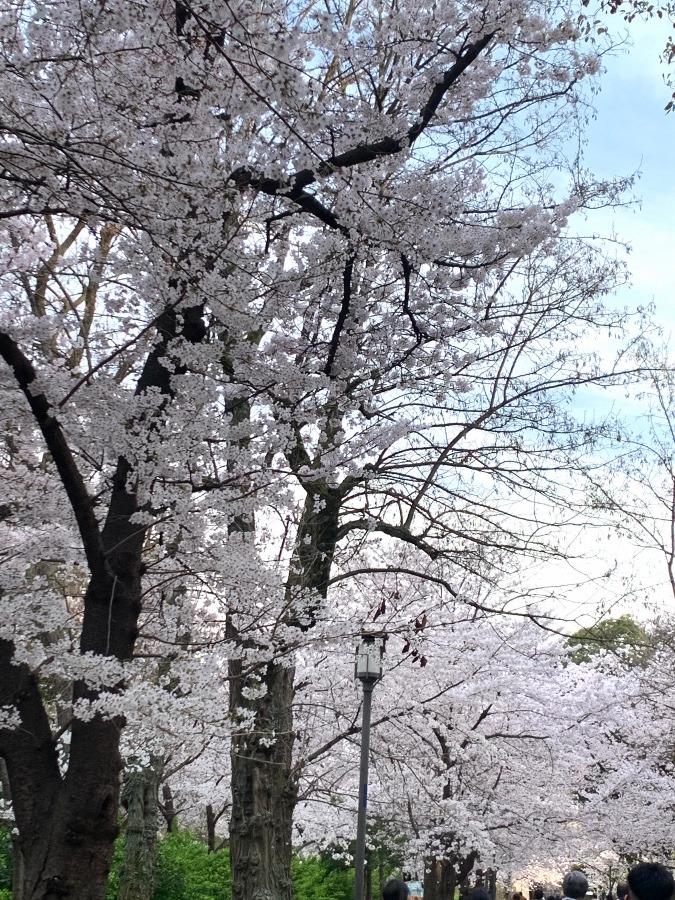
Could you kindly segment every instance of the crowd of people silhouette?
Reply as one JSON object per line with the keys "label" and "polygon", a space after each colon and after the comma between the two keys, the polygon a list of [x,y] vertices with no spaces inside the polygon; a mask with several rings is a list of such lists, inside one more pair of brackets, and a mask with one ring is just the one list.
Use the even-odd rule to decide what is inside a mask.
{"label": "crowd of people silhouette", "polygon": [[[675,881],[669,868],[657,862],[640,862],[628,870],[626,881],[619,881],[616,885],[616,900],[675,900]],[[567,873],[562,880],[562,894],[551,894],[545,897],[544,890],[539,886],[531,892],[531,900],[585,900],[589,894],[589,883],[585,873],[576,869]],[[409,896],[409,885],[402,879],[394,878],[387,882],[382,891],[382,900],[406,900]],[[469,892],[467,900],[495,900],[484,887],[475,887]],[[521,892],[513,893],[512,900],[528,900]],[[611,891],[606,895],[605,900],[615,900]]]}

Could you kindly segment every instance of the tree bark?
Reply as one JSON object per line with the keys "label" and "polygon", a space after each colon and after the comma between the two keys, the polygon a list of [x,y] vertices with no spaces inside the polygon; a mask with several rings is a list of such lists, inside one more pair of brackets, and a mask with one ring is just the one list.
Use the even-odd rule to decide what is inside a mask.
{"label": "tree bark", "polygon": [[454,856],[450,858],[438,859],[428,859],[425,864],[424,889],[425,900],[454,900],[456,889],[467,879],[473,868],[477,859],[477,853],[473,850],[465,857]]}
{"label": "tree bark", "polygon": [[[119,740],[122,718],[103,720],[99,714],[89,721],[73,721],[67,775],[61,775],[56,748],[35,677],[26,666],[13,663],[13,644],[0,640],[0,691],[3,703],[18,708],[23,728],[0,731],[0,753],[6,761],[25,866],[24,889],[25,900],[55,900],[66,897],[75,900],[102,900],[105,895],[117,826],[120,772]],[[103,561],[93,574],[86,594],[80,646],[81,652],[130,659],[133,649],[141,603],[140,557],[144,532],[129,522],[136,499],[126,491],[127,463],[119,461],[107,524],[102,533]],[[75,682],[74,699],[93,700],[97,695],[85,683]]]}
{"label": "tree bark", "polygon": [[105,894],[113,844],[116,833],[116,796],[119,772],[118,740],[120,723],[98,719],[74,724],[68,773],[64,778],[59,771],[57,755],[34,675],[25,667],[12,664],[13,647],[8,641],[0,641],[0,683],[3,687],[3,702],[15,703],[21,715],[23,728],[1,733],[1,747],[7,765],[24,863],[24,900],[55,900],[66,897],[78,900],[100,900]]}
{"label": "tree bark", "polygon": [[225,838],[218,843],[216,829],[217,825],[221,818],[228,809],[230,804],[228,803],[220,807],[217,813],[214,809],[212,804],[208,804],[206,808],[207,836],[207,844],[209,852],[213,852],[228,845],[228,842]]}
{"label": "tree bark", "polygon": [[171,789],[167,783],[162,786],[162,801],[159,805],[160,810],[165,820],[167,833],[171,833],[174,829],[174,824],[177,819],[177,814]]}
{"label": "tree bark", "polygon": [[210,853],[215,852],[216,833],[215,831],[216,823],[215,816],[212,804],[208,804],[206,808],[207,838],[207,846]]}
{"label": "tree bark", "polygon": [[125,850],[124,862],[120,878],[120,886],[118,900],[152,900],[155,884],[158,820],[159,760],[154,760],[144,767],[125,771],[122,801],[127,811]]}
{"label": "tree bark", "polygon": [[425,900],[437,900],[438,876],[437,871],[438,865],[436,860],[432,858],[425,861],[424,880],[424,896]]}
{"label": "tree bark", "polygon": [[[233,887],[232,900],[292,900],[291,862],[293,813],[297,796],[297,785],[292,763],[293,739],[294,666],[271,662],[267,664],[262,678],[265,688],[264,696],[250,699],[247,695],[241,660],[231,660],[229,668],[230,682],[230,713],[236,722],[237,710],[245,709],[254,715],[254,726],[233,735],[231,747],[232,791],[232,809],[230,823],[230,844]],[[314,625],[318,599],[326,596],[331,565],[337,540],[341,493],[339,488],[329,488],[325,482],[315,481],[305,486],[307,494],[299,527],[286,592],[289,624],[306,630]],[[239,523],[238,531],[253,531],[253,522]],[[300,452],[293,458],[296,466],[305,463]],[[237,640],[236,630],[230,625],[229,640]]]}
{"label": "tree bark", "polygon": [[[15,663],[13,642],[0,639],[0,704],[15,708],[21,717],[21,729],[0,729],[0,756],[5,759],[24,861],[24,900],[104,900],[116,835],[122,761],[118,750],[123,717],[104,719],[97,713],[90,721],[74,720],[70,733],[70,749],[65,776],[61,773],[56,743],[35,675],[26,665]],[[104,527],[100,528],[89,493],[61,425],[45,394],[33,390],[39,374],[11,336],[0,332],[0,353],[13,373],[47,445],[76,521],[91,578],[85,594],[79,652],[123,660],[132,659],[142,601],[142,561],[145,527],[132,521],[139,508],[131,466],[123,456],[118,458]],[[164,403],[170,402],[172,392],[169,368],[161,360],[170,353],[170,344],[179,334],[189,343],[198,343],[205,336],[200,306],[179,313],[169,306],[156,322],[159,339],[147,357],[136,390],[137,395],[149,388],[158,389]],[[95,701],[98,694],[83,681],[73,683],[73,701]],[[122,690],[122,682],[107,689]],[[150,419],[145,428],[154,428]]]}
{"label": "tree bark", "polygon": [[292,772],[292,751],[293,747],[292,710],[294,669],[274,663],[267,664],[264,680],[268,693],[260,700],[252,701],[243,695],[244,681],[241,676],[241,661],[231,661],[231,710],[254,707],[256,716],[253,729],[233,734],[231,754],[233,803],[230,824],[230,845],[232,872],[232,900],[292,900],[291,864],[292,848],[292,822],[296,793]]}

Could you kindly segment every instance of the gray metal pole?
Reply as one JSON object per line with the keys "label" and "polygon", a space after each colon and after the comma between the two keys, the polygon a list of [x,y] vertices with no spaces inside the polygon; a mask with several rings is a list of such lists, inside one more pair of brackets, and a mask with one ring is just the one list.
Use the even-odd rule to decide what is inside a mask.
{"label": "gray metal pole", "polygon": [[359,795],[355,863],[355,900],[364,900],[365,866],[365,847],[369,757],[371,707],[372,693],[376,682],[363,681],[363,703],[359,787]]}

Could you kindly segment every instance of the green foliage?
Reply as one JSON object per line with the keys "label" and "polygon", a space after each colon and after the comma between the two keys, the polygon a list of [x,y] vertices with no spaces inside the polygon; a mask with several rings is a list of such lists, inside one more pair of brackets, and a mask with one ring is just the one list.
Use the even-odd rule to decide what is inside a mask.
{"label": "green foliage", "polygon": [[[373,895],[379,896],[384,885],[392,877],[401,877],[401,872],[404,865],[406,840],[404,836],[392,822],[374,817],[369,827],[368,842],[370,848],[368,852],[368,864],[371,868],[373,875]],[[376,879],[379,874],[379,886]]]}
{"label": "green foliage", "polygon": [[[188,831],[177,830],[159,839],[157,854],[156,885],[153,900],[231,900],[231,874],[229,849],[209,853],[206,844]],[[343,863],[326,857],[293,858],[292,871],[296,900],[352,900],[354,888],[354,872]],[[119,891],[120,873],[124,859],[124,834],[121,834],[116,843],[106,900],[116,900]],[[4,899],[0,891],[0,900]]]}
{"label": "green foliage", "polygon": [[187,831],[176,830],[162,839],[158,844],[156,887],[153,900],[231,900],[231,873],[229,851],[224,849],[210,854],[206,844]]}
{"label": "green foliage", "polygon": [[292,861],[292,872],[295,900],[352,900],[354,892],[354,871],[327,857],[296,858]]}
{"label": "green foliage", "polygon": [[[231,875],[229,851],[225,850],[209,853],[206,844],[188,831],[177,830],[166,835],[158,842],[157,851],[156,883],[153,900],[231,900]],[[108,883],[107,900],[117,900],[120,883],[120,874],[124,860],[124,834],[121,834],[116,843],[112,867]]]}
{"label": "green foliage", "polygon": [[11,900],[11,894],[13,867],[13,849],[10,829],[5,826],[0,827],[0,900],[5,900],[4,894],[7,895],[8,900]]}
{"label": "green foliage", "polygon": [[653,651],[649,636],[645,630],[627,614],[615,619],[606,619],[587,628],[582,628],[567,640],[566,646],[571,649],[569,656],[574,663],[580,664],[611,654],[628,667],[646,666]]}
{"label": "green foliage", "polygon": [[[224,849],[210,854],[206,844],[188,831],[178,830],[164,836],[158,843],[156,886],[153,900],[231,900],[231,873],[229,851]],[[327,855],[322,857],[293,858],[292,868],[295,896],[296,900],[352,900],[354,888],[354,870]],[[0,900],[11,900],[12,870],[13,863],[11,835],[9,829],[0,827]],[[106,898],[116,900],[120,884],[120,874],[124,860],[124,846],[125,836],[123,830],[116,842]]]}
{"label": "green foliage", "polygon": [[125,834],[122,830],[116,839],[106,895],[106,900],[116,900],[120,885],[120,874],[124,859],[124,852]]}

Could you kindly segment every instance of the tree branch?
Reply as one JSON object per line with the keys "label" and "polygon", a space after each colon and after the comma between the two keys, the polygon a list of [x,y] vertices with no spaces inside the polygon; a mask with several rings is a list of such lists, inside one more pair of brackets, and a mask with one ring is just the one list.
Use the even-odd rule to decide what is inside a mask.
{"label": "tree branch", "polygon": [[343,276],[343,297],[340,309],[330,342],[328,355],[324,370],[324,374],[330,377],[332,374],[332,369],[339,346],[340,338],[350,310],[352,291],[352,280],[355,255],[351,254],[345,265]]}
{"label": "tree branch", "polygon": [[0,333],[0,354],[11,369],[21,390],[26,398],[51,454],[75,516],[89,567],[92,573],[103,576],[105,567],[105,559],[99,526],[93,508],[92,502],[59,422],[50,412],[50,405],[44,392],[35,395],[32,389],[37,377],[34,367],[14,340],[7,333]]}
{"label": "tree branch", "polygon": [[63,785],[58,763],[58,757],[51,733],[49,721],[39,690],[37,679],[27,666],[13,663],[14,646],[10,641],[0,638],[0,705],[16,709],[21,718],[21,728],[0,729],[0,755],[5,759],[10,779],[14,812],[23,833],[26,828],[35,828],[34,818],[44,807],[35,802],[37,794],[41,803],[49,802],[46,794],[55,794]]}
{"label": "tree branch", "polygon": [[336,216],[305,189],[319,178],[324,178],[341,169],[346,169],[399,153],[411,147],[429,125],[445,96],[460,77],[494,38],[495,33],[490,33],[469,44],[458,56],[455,62],[434,86],[428,99],[420,111],[416,123],[401,137],[388,136],[372,143],[364,143],[342,153],[333,155],[319,165],[315,171],[307,168],[296,173],[289,181],[260,176],[243,166],[232,173],[229,180],[238,188],[250,187],[270,196],[283,196],[298,204],[304,210],[330,227],[348,234],[348,229],[340,224]]}

